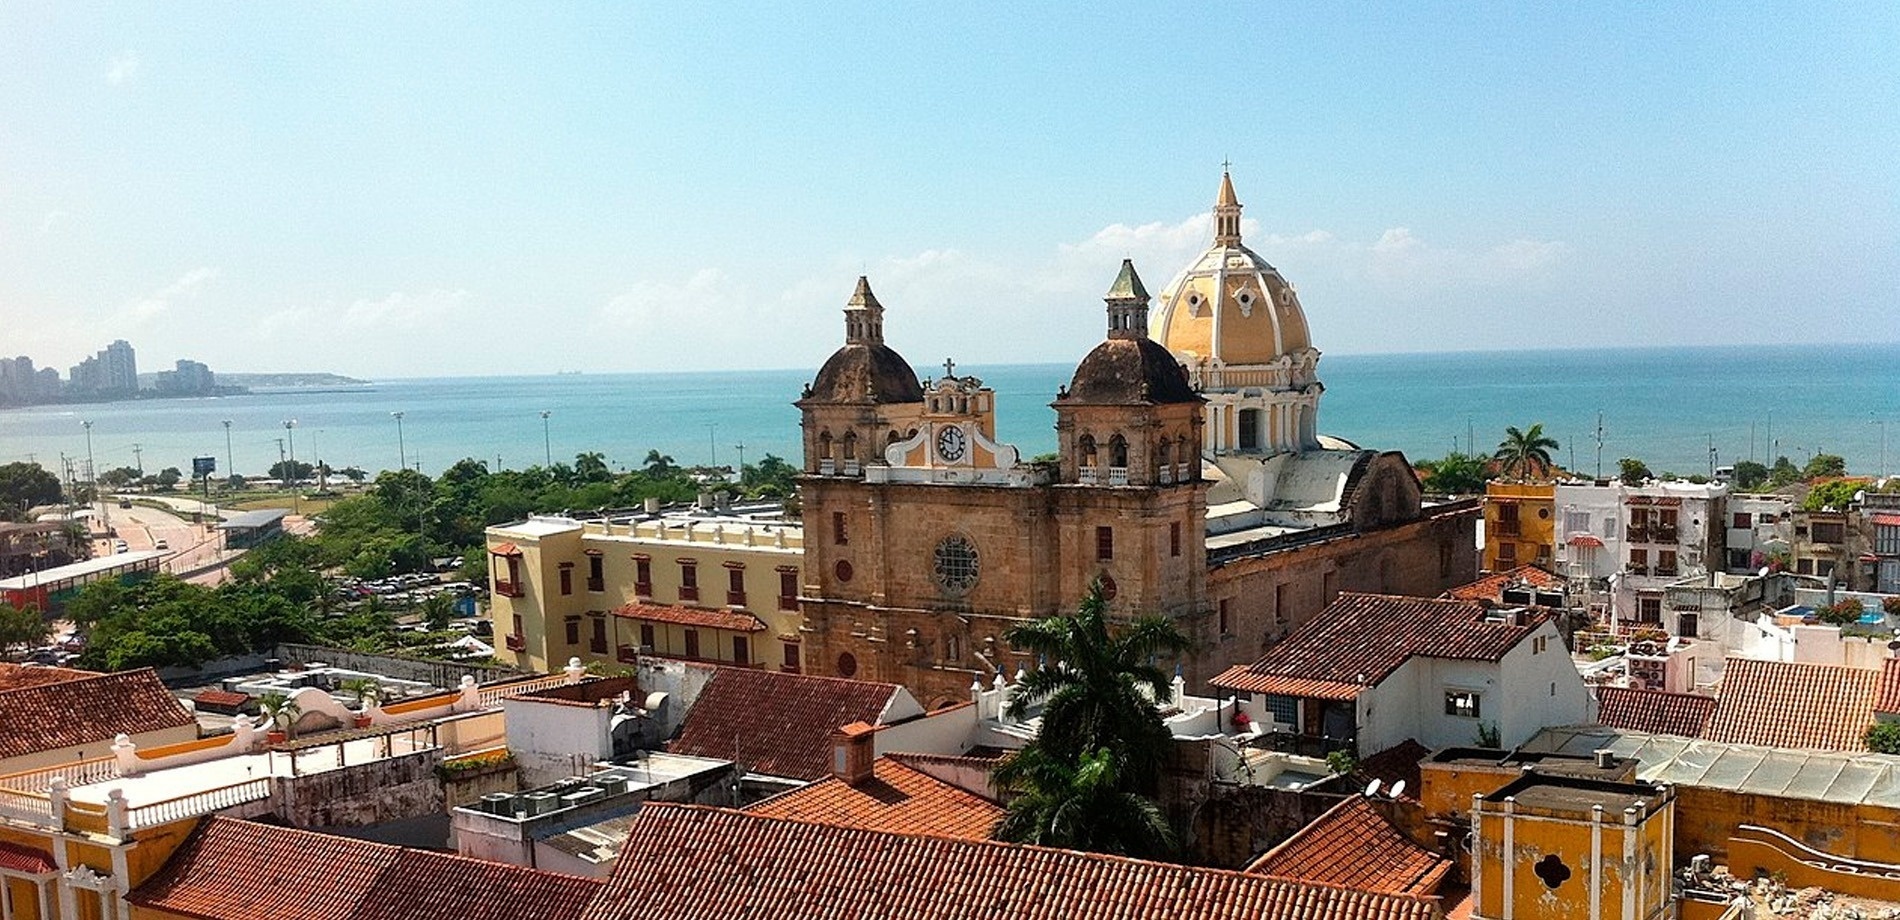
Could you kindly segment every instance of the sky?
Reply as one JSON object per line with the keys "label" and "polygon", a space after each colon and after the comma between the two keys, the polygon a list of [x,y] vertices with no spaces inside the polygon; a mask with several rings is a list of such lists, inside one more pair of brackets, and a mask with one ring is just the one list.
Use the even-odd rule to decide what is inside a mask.
{"label": "sky", "polygon": [[1226,160],[1246,209],[1245,240],[1296,285],[1322,352],[1347,353],[1900,339],[1900,4],[1697,4],[770,4],[186,4],[0,0],[0,350],[64,369],[118,337],[132,341],[145,371],[187,356],[225,372],[328,371],[366,377],[814,367],[842,340],[841,308],[863,272],[887,308],[887,339],[916,363],[1074,362],[1103,336],[1102,295],[1128,256],[1157,291],[1211,240],[1210,207]]}

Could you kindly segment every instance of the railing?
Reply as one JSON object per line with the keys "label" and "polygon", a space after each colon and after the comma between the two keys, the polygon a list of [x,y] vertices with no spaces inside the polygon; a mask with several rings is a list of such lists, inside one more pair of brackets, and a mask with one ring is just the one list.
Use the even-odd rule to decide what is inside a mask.
{"label": "railing", "polygon": [[100,757],[52,767],[22,771],[0,776],[0,788],[36,793],[43,793],[48,789],[54,776],[62,778],[69,787],[86,785],[118,777],[117,760],[113,757]]}
{"label": "railing", "polygon": [[508,634],[505,639],[506,648],[511,651],[520,652],[525,651],[526,645],[524,637],[518,634]]}
{"label": "railing", "polygon": [[1170,465],[1164,465],[1159,466],[1158,473],[1158,482],[1163,485],[1169,485],[1173,484],[1174,478],[1174,468]]}
{"label": "railing", "polygon": [[1099,467],[1093,466],[1082,466],[1078,468],[1078,482],[1085,485],[1096,485],[1100,480],[1099,471]]}
{"label": "railing", "polygon": [[682,601],[697,601],[699,598],[699,588],[695,585],[681,585],[678,590],[678,599]]}
{"label": "railing", "polygon": [[586,582],[586,587],[589,592],[603,592],[605,584],[604,578],[600,578],[589,576]]}
{"label": "railing", "polygon": [[819,467],[818,471],[820,475],[836,475],[837,465],[835,460],[831,458],[822,458],[819,462]]}
{"label": "railing", "polygon": [[493,592],[498,595],[514,598],[524,597],[525,591],[520,583],[497,579],[494,583]]}
{"label": "railing", "polygon": [[127,829],[136,829],[165,824],[271,798],[272,779],[265,777],[127,809]]}
{"label": "railing", "polygon": [[23,819],[35,824],[48,826],[52,824],[53,812],[50,798],[46,795],[11,789],[0,789],[0,815]]}
{"label": "railing", "polygon": [[781,611],[796,611],[800,610],[799,599],[795,596],[780,596],[777,600],[777,609]]}
{"label": "railing", "polygon": [[634,589],[636,596],[644,598],[650,598],[653,593],[653,584],[649,581],[636,581],[634,585]]}
{"label": "railing", "polygon": [[1497,522],[1498,526],[1498,532],[1502,535],[1511,535],[1513,536],[1521,534],[1521,527],[1519,519],[1501,519]]}
{"label": "railing", "polygon": [[860,461],[853,459],[846,459],[842,465],[842,474],[846,476],[856,476],[861,474],[861,466]]}
{"label": "railing", "polygon": [[742,591],[733,591],[729,590],[726,594],[726,605],[734,607],[746,607],[746,592]]}
{"label": "railing", "polygon": [[1661,543],[1677,543],[1679,534],[1676,528],[1663,527],[1655,529],[1652,534],[1654,542]]}
{"label": "railing", "polygon": [[1194,477],[1190,464],[1185,461],[1176,465],[1175,472],[1175,476],[1176,480],[1182,483],[1187,483],[1193,481]]}
{"label": "railing", "polygon": [[630,646],[620,646],[616,652],[616,659],[621,662],[626,663],[636,663],[638,659],[638,650]]}
{"label": "railing", "polygon": [[1355,532],[1351,522],[1310,528],[1233,545],[1208,549],[1207,556],[1209,564],[1218,564],[1230,561],[1349,536]]}
{"label": "railing", "polygon": [[1111,486],[1125,486],[1129,484],[1129,472],[1127,467],[1123,466],[1111,466],[1108,470],[1108,484]]}
{"label": "railing", "polygon": [[1626,538],[1628,542],[1639,543],[1645,543],[1650,542],[1648,529],[1645,527],[1629,526],[1626,532]]}
{"label": "railing", "polygon": [[554,675],[529,680],[515,681],[504,684],[480,688],[479,693],[481,704],[485,707],[491,707],[508,698],[528,693],[565,685],[568,681],[565,675]]}

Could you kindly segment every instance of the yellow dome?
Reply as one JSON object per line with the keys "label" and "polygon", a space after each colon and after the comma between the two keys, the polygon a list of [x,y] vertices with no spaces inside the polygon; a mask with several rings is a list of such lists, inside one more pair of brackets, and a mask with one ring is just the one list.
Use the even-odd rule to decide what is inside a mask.
{"label": "yellow dome", "polygon": [[1230,178],[1224,173],[1215,211],[1216,233],[1214,244],[1165,288],[1150,318],[1150,335],[1191,366],[1203,360],[1226,365],[1262,365],[1312,349],[1307,323],[1295,292],[1274,267],[1241,243],[1239,228],[1240,205],[1234,196]]}

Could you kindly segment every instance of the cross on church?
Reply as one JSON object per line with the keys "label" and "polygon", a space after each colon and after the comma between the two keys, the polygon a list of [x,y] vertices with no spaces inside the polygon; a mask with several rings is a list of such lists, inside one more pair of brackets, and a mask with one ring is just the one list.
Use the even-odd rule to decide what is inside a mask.
{"label": "cross on church", "polygon": [[1230,171],[1231,161],[1224,158],[1222,163],[1223,171],[1224,173]]}
{"label": "cross on church", "polygon": [[946,358],[944,364],[947,379],[954,376],[954,369],[955,365],[953,360],[949,358]]}

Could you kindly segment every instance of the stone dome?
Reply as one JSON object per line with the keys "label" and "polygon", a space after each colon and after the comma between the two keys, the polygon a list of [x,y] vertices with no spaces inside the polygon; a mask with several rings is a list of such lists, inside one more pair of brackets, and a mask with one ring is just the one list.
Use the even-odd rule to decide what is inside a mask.
{"label": "stone dome", "polygon": [[919,403],[924,399],[920,382],[910,363],[883,341],[883,308],[871,290],[867,278],[860,276],[856,288],[845,309],[846,343],[826,360],[801,401],[870,404]]}
{"label": "stone dome", "polygon": [[1286,357],[1300,358],[1312,349],[1307,322],[1294,290],[1271,264],[1242,244],[1239,229],[1241,207],[1234,193],[1230,177],[1224,173],[1215,209],[1216,229],[1214,245],[1181,272],[1163,291],[1150,316],[1150,336],[1192,366],[1205,361],[1221,365],[1267,365]]}
{"label": "stone dome", "polygon": [[1185,370],[1168,350],[1151,338],[1110,338],[1097,345],[1077,366],[1065,399],[1080,404],[1165,404],[1203,401],[1190,385]]}

